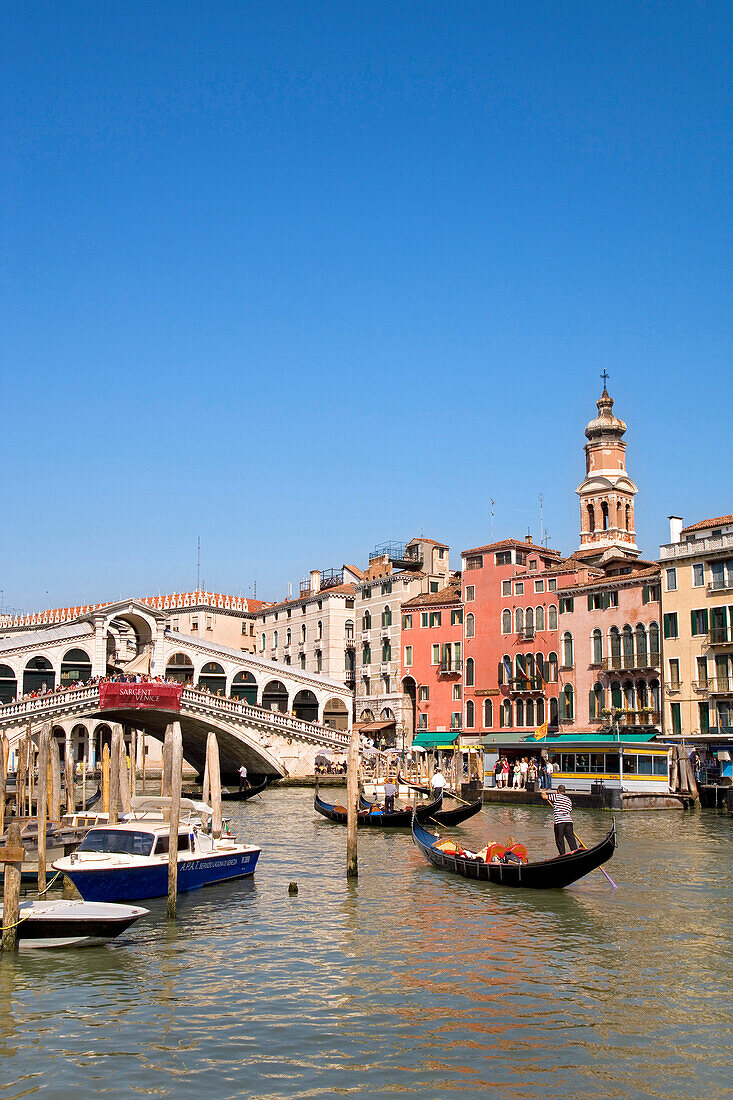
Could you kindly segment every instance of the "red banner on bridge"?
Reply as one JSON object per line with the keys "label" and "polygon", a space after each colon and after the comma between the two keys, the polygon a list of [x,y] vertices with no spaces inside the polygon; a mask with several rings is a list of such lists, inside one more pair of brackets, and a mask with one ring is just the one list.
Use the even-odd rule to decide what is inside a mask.
{"label": "red banner on bridge", "polygon": [[100,687],[100,709],[151,709],[180,710],[182,689],[182,684],[154,682],[101,682]]}

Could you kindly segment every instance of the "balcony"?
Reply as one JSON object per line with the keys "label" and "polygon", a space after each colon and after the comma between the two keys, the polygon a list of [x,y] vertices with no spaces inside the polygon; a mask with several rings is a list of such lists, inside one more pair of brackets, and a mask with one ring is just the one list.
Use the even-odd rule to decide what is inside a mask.
{"label": "balcony", "polygon": [[386,626],[382,626],[380,629],[380,639],[390,639],[390,627]]}
{"label": "balcony", "polygon": [[733,695],[733,678],[729,677],[718,677],[714,678],[710,678],[707,682],[709,694],[714,695],[722,695],[726,696]]}
{"label": "balcony", "polygon": [[615,655],[602,659],[600,668],[605,671],[636,671],[655,670],[661,668],[659,651],[634,655]]}
{"label": "balcony", "polygon": [[679,694],[682,686],[681,681],[677,680],[675,681],[666,682],[664,686],[667,694]]}
{"label": "balcony", "polygon": [[345,640],[345,645],[346,649],[356,649],[356,641],[354,637],[347,637]]}
{"label": "balcony", "polygon": [[461,662],[452,660],[443,660],[438,667],[438,671],[439,675],[453,675],[460,674],[462,670]]}
{"label": "balcony", "polygon": [[510,694],[537,692],[543,693],[544,689],[544,684],[542,680],[536,676],[532,678],[514,678],[508,686]]}
{"label": "balcony", "polygon": [[733,647],[733,638],[727,627],[713,627],[708,633],[706,637],[708,646],[717,646],[730,648]]}
{"label": "balcony", "polygon": [[[695,693],[702,696],[707,697],[709,693],[710,680],[706,680],[702,681],[693,681],[691,686]],[[669,687],[665,685],[665,686],[669,692]]]}
{"label": "balcony", "polygon": [[636,726],[640,726],[659,725],[661,721],[661,713],[650,708],[640,708],[638,709],[625,711],[618,715],[618,719],[619,725],[623,727]]}
{"label": "balcony", "polygon": [[718,593],[733,592],[733,577],[723,578],[715,579],[707,584],[706,589],[708,595],[714,595]]}
{"label": "balcony", "polygon": [[390,662],[382,662],[380,665],[380,673],[383,675],[390,673]]}
{"label": "balcony", "polygon": [[520,639],[523,641],[530,641],[534,640],[535,636],[535,631],[534,627],[528,627],[524,626],[526,627],[520,632]]}
{"label": "balcony", "polygon": [[362,630],[361,635],[361,642],[368,642],[370,639],[370,630]]}
{"label": "balcony", "polygon": [[697,557],[710,556],[733,549],[733,534],[727,534],[719,536],[695,539],[667,544],[660,546],[660,559],[665,560],[670,560],[688,557]]}

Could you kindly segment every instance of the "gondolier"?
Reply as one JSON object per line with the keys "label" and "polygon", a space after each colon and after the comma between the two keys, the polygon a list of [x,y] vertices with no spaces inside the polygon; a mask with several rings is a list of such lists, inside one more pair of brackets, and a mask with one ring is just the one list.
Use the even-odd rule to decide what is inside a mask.
{"label": "gondolier", "polygon": [[239,769],[239,786],[240,792],[246,784],[247,786],[248,784],[247,780],[248,776],[248,771],[244,763]]}
{"label": "gondolier", "polygon": [[561,856],[565,854],[565,841],[567,841],[570,853],[574,851],[579,847],[575,836],[572,819],[572,803],[565,793],[565,786],[560,784],[556,792],[542,791],[542,798],[554,807],[554,829],[556,845]]}

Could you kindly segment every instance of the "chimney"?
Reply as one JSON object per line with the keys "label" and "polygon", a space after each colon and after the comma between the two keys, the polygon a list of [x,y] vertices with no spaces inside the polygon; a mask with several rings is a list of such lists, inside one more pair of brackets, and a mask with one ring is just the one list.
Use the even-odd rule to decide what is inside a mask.
{"label": "chimney", "polygon": [[321,588],[321,572],[318,570],[310,570],[310,592],[315,593],[319,592]]}
{"label": "chimney", "polygon": [[670,524],[670,543],[679,543],[681,540],[681,535],[683,523],[682,517],[674,516],[670,516],[668,517]]}

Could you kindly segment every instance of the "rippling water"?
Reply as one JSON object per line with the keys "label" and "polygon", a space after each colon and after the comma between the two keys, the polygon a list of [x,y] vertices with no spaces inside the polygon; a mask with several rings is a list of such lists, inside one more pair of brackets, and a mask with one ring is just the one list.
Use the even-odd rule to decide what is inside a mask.
{"label": "rippling water", "polygon": [[[255,880],[181,895],[176,925],[165,925],[163,901],[148,902],[152,915],[110,946],[82,951],[26,952],[0,960],[0,1097],[130,1097],[135,1095],[297,1097],[403,1094],[439,1097],[492,1090],[501,1098],[731,1097],[733,902],[730,868],[731,819],[710,813],[631,813],[619,817],[619,850],[608,868],[620,888],[614,893],[599,872],[566,891],[547,893],[505,890],[452,878],[426,865],[407,834],[359,833],[359,884],[345,881],[345,830],[315,816],[309,790],[276,790],[232,810],[240,836],[264,847]],[[540,807],[490,808],[461,832],[468,846],[512,835],[527,841],[531,856],[552,851],[551,815]],[[577,812],[579,834],[590,845],[605,835],[610,818],[598,812]],[[290,879],[299,882],[299,896],[288,896]]]}

